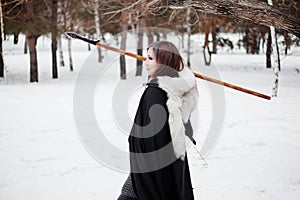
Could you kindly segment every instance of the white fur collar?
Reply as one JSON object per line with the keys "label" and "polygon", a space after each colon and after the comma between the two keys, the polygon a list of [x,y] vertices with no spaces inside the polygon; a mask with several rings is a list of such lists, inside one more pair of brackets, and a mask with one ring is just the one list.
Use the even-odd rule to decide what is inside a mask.
{"label": "white fur collar", "polygon": [[185,143],[185,132],[184,123],[187,123],[190,117],[192,111],[196,108],[198,99],[198,92],[197,88],[196,79],[193,73],[189,68],[185,67],[180,73],[179,71],[179,77],[161,76],[157,77],[159,87],[166,91],[168,97],[167,104],[168,109],[169,113],[169,123],[172,140],[174,151],[176,158],[184,159],[186,150]]}

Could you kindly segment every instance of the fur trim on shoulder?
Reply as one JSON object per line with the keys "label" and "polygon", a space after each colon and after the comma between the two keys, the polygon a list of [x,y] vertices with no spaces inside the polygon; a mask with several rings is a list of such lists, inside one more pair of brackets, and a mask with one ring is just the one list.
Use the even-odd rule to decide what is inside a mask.
{"label": "fur trim on shoulder", "polygon": [[167,104],[168,109],[169,113],[169,123],[172,140],[174,151],[176,158],[184,159],[186,150],[185,141],[185,132],[184,123],[187,123],[193,110],[196,108],[198,99],[198,92],[197,88],[196,79],[193,73],[189,68],[185,67],[180,73],[179,71],[179,77],[161,76],[157,77],[159,87],[166,91],[168,97]]}

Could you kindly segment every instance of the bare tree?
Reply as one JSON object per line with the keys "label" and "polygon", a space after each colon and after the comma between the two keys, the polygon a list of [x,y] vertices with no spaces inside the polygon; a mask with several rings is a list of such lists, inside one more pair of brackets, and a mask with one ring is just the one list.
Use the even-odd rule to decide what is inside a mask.
{"label": "bare tree", "polygon": [[[121,45],[120,49],[125,50],[126,48],[127,33],[128,27],[127,14],[125,10],[124,12],[122,12],[120,25],[121,29]],[[120,57],[120,73],[121,79],[126,79],[126,62],[125,57],[126,56],[122,55]]]}
{"label": "bare tree", "polygon": [[[63,19],[64,17],[65,28],[63,29],[67,30],[71,30],[73,29],[73,25],[74,21],[72,19],[73,13],[71,9],[73,4],[72,3],[74,2],[65,0],[63,6],[64,12],[63,12],[64,14]],[[73,65],[72,52],[72,40],[70,39],[68,39],[68,49],[69,65],[70,71],[73,71],[74,69]]]}
{"label": "bare tree", "polygon": [[[38,82],[38,71],[37,52],[36,47],[38,36],[39,38],[40,34],[33,32],[32,33],[29,29],[26,33],[26,37],[29,48],[30,56],[30,82]],[[28,0],[27,2],[26,0],[26,13],[28,18],[33,21],[34,19],[34,11],[33,4],[32,0]]]}
{"label": "bare tree", "polygon": [[[137,41],[137,54],[142,56],[143,52],[143,42],[144,28],[148,28],[146,27],[145,26],[145,19],[144,17],[139,15],[139,11],[137,11],[137,36],[138,34]],[[141,76],[142,74],[142,69],[143,61],[137,59],[136,66],[136,76]]]}
{"label": "bare tree", "polygon": [[209,46],[209,42],[210,26],[211,22],[210,17],[206,15],[205,18],[204,22],[205,22],[204,28],[205,36],[205,40],[203,50],[204,59],[205,65],[209,66],[211,63],[211,52]]}
{"label": "bare tree", "polygon": [[58,4],[58,0],[52,0],[51,9],[51,38],[52,42],[51,46],[52,58],[52,78],[54,79],[58,78],[57,63],[57,27],[57,14]]}
{"label": "bare tree", "polygon": [[58,44],[59,56],[60,66],[63,67],[65,66],[63,53],[62,46],[62,42],[60,34],[57,39],[58,39]]}
{"label": "bare tree", "polygon": [[251,21],[256,24],[264,25],[268,26],[272,25],[276,28],[280,28],[285,30],[291,33],[300,38],[300,22],[294,15],[287,14],[278,8],[271,6],[264,2],[257,0],[245,0],[241,1],[231,0],[199,0],[194,2],[183,1],[182,6],[187,7],[191,7],[201,12],[207,12],[218,15],[222,15],[238,19],[245,19]]}
{"label": "bare tree", "polygon": [[267,42],[266,58],[266,68],[270,68],[272,67],[271,60],[272,44],[272,38],[271,33],[269,28]]}
{"label": "bare tree", "polygon": [[[101,38],[100,23],[99,13],[98,9],[99,11],[99,0],[94,0],[94,10],[95,24],[96,32],[96,36],[99,40]],[[98,53],[98,62],[102,62],[102,57],[103,57],[102,55],[101,48],[99,47],[97,47]]]}
{"label": "bare tree", "polygon": [[[300,21],[295,14],[283,12],[285,11],[279,7],[274,7],[269,5],[265,2],[258,0],[196,0],[192,1],[188,0],[178,0],[170,1],[158,0],[154,0],[143,8],[146,10],[153,10],[153,12],[165,12],[166,8],[169,8],[175,10],[185,9],[189,7],[200,13],[208,13],[212,14],[225,16],[236,19],[244,19],[260,25],[272,26],[285,30],[290,33],[291,33],[300,38]],[[139,4],[143,3],[143,1],[138,1],[133,3],[123,10],[134,10]],[[120,12],[120,10],[115,10],[115,12]]]}
{"label": "bare tree", "polygon": [[190,40],[191,34],[191,25],[190,21],[191,9],[189,6],[187,9],[186,17],[187,31],[187,38],[188,36],[187,41],[188,39],[187,44],[187,65],[190,69],[190,54],[191,54],[190,50],[191,44]]}
{"label": "bare tree", "polygon": [[3,52],[2,44],[3,42],[3,20],[2,7],[1,0],[0,1],[0,77],[4,77],[4,67]]}
{"label": "bare tree", "polygon": [[[58,24],[58,29],[60,32],[65,32],[66,30],[65,12],[64,4],[65,3],[62,0],[58,1],[58,14],[57,18]],[[58,40],[59,59],[60,66],[63,67],[65,66],[64,57],[62,47],[62,42],[61,33],[60,35],[59,33],[57,38]]]}
{"label": "bare tree", "polygon": [[14,34],[16,41],[13,42],[18,42],[18,36],[21,32],[25,34],[30,54],[30,82],[38,82],[38,65],[36,45],[38,37],[41,35],[49,33],[50,24],[48,19],[50,16],[50,9],[46,6],[48,6],[44,0],[25,0],[27,1],[20,0],[16,0],[10,1],[6,0],[2,0],[2,3],[5,2],[3,5],[4,16],[6,25],[6,33]]}
{"label": "bare tree", "polygon": [[27,40],[25,38],[24,45],[24,54],[27,54],[28,50]]}
{"label": "bare tree", "polygon": [[[276,31],[274,26],[270,26],[270,33],[272,42],[273,56],[274,64],[273,68],[274,72],[274,82],[272,91],[272,95],[273,97],[277,97],[278,90],[278,86],[279,70],[279,62],[280,62],[279,58],[279,54],[277,46]],[[268,4],[271,6],[273,6],[273,2],[272,0],[268,0]]]}

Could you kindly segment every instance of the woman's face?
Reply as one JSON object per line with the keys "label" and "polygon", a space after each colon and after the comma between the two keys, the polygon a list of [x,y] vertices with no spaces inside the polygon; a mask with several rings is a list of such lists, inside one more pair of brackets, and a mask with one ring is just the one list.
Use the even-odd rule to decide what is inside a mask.
{"label": "woman's face", "polygon": [[156,61],[154,53],[152,48],[149,48],[147,54],[147,58],[145,62],[145,65],[147,69],[148,75],[151,76],[154,74],[155,74],[156,71],[159,65],[158,64]]}

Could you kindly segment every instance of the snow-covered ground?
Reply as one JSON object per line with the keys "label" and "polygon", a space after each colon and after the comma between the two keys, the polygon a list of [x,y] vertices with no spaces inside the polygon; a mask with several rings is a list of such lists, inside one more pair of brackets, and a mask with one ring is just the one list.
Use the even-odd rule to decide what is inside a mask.
{"label": "snow-covered ground", "polygon": [[[51,80],[51,58],[49,38],[44,37],[38,38],[39,83],[29,83],[29,55],[23,55],[24,37],[21,37],[18,45],[12,45],[12,38],[4,43],[4,57],[6,65],[6,78],[0,80],[0,160],[0,200],[44,200],[63,199],[82,200],[116,199],[128,174],[108,167],[100,163],[84,148],[74,120],[73,94],[77,76],[83,66],[90,65],[106,69],[104,77],[99,78],[95,94],[95,112],[97,120],[111,144],[120,149],[127,150],[127,136],[122,133],[115,124],[111,106],[112,96],[117,84],[120,84],[118,66],[118,54],[104,50],[105,61],[101,64],[97,64],[97,58],[87,51],[87,45],[79,41],[73,41],[74,72],[70,72],[67,67],[59,67],[59,80]],[[269,200],[284,199],[295,200],[300,198],[300,75],[300,49],[294,48],[289,56],[282,55],[282,68],[279,81],[279,96],[269,101],[229,89],[224,89],[225,106],[223,128],[215,147],[205,159],[208,165],[202,161],[194,148],[189,148],[189,159],[193,186],[196,199],[225,200],[239,199],[248,200],[258,199]],[[192,40],[192,65],[202,67],[194,69],[208,76],[213,69],[216,73],[211,73],[216,78],[269,95],[272,93],[273,79],[273,71],[265,68],[265,55],[246,55],[237,50],[229,53],[224,50],[213,56],[213,67],[203,67],[203,57],[197,42],[201,40],[195,36]],[[222,90],[222,86],[217,86],[202,80],[198,80],[200,96],[198,109],[197,148],[200,149],[212,122],[213,115],[220,113],[213,112],[214,87]],[[137,85],[136,90],[132,92],[126,109],[132,118],[133,117],[142,87]],[[130,73],[127,78],[138,83],[146,81],[145,71],[144,76],[137,78]],[[136,42],[131,35],[128,42],[128,50],[134,49]],[[133,70],[136,60],[127,58],[129,71]],[[176,45],[180,44],[177,37],[170,37]],[[65,51],[65,61],[68,67],[67,50]],[[65,39],[62,46],[67,49]],[[115,41],[109,40],[114,47]]]}

